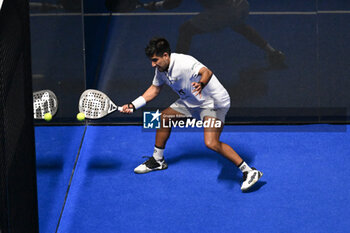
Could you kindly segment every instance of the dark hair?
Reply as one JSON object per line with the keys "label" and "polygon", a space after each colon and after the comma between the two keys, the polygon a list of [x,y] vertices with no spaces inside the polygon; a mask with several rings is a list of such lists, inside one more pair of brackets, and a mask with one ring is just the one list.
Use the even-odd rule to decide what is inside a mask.
{"label": "dark hair", "polygon": [[169,54],[170,56],[171,51],[169,43],[165,38],[159,38],[155,37],[150,40],[149,43],[145,49],[146,56],[151,57],[154,55],[158,56],[162,56],[165,52]]}

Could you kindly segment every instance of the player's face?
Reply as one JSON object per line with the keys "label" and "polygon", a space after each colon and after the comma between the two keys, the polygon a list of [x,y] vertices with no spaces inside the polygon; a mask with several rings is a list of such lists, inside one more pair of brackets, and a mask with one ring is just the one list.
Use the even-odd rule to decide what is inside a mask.
{"label": "player's face", "polygon": [[158,69],[158,71],[163,72],[167,70],[169,66],[170,62],[170,57],[168,53],[164,53],[162,56],[158,56],[154,54],[150,59],[151,59],[152,67],[154,67]]}

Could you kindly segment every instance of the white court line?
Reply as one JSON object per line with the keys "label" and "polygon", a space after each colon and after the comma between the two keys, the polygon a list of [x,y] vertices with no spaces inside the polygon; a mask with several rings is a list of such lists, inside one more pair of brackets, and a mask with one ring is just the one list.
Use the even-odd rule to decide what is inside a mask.
{"label": "white court line", "polygon": [[350,14],[350,11],[318,11],[318,13],[323,14]]}
{"label": "white court line", "polygon": [[51,16],[80,16],[83,14],[81,13],[31,13],[30,16],[33,17]]}
{"label": "white court line", "polygon": [[298,11],[300,12],[251,12],[248,14],[253,15],[315,15],[318,13],[316,12],[304,12]]}
{"label": "white court line", "polygon": [[[181,16],[192,15],[196,15],[200,13],[201,12],[151,12],[153,13],[147,12],[143,12],[141,13],[112,13],[113,16]],[[92,13],[86,13],[85,16],[100,16],[103,14],[103,16],[108,16],[111,14],[107,13],[102,13],[102,14],[96,13],[98,14]]]}
{"label": "white court line", "polygon": [[[279,12],[267,11],[265,12],[251,12],[248,14],[253,15],[307,15],[328,14],[350,14],[350,11],[295,11],[283,11]],[[153,13],[147,12],[142,12],[138,13],[112,13],[112,16],[177,16],[196,15],[200,13],[201,12],[151,12]],[[44,16],[80,16],[83,14],[79,13],[33,13],[29,15],[33,17]],[[85,13],[84,16],[108,16],[111,14],[109,13]]]}

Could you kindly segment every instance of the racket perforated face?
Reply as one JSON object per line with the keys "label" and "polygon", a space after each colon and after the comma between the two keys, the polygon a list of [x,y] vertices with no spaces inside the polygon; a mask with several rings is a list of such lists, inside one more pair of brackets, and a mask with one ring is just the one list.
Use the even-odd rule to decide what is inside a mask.
{"label": "racket perforated face", "polygon": [[117,106],[110,100],[108,96],[104,94],[104,93],[97,90],[92,90],[90,89],[83,92],[80,98],[79,105],[79,111],[84,113],[86,118],[91,119],[98,119],[103,117],[116,110]]}
{"label": "racket perforated face", "polygon": [[33,107],[34,119],[44,119],[44,115],[49,112],[53,117],[56,113],[58,108],[58,103],[56,95],[51,91],[49,90],[41,90],[43,91],[34,92],[33,95]]}

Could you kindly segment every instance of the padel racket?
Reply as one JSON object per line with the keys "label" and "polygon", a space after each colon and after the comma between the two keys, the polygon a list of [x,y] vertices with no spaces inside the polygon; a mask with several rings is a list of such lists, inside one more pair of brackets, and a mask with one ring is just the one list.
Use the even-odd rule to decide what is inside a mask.
{"label": "padel racket", "polygon": [[89,90],[84,91],[81,96],[79,102],[79,112],[80,112],[84,113],[86,118],[89,119],[99,119],[117,110],[122,112],[122,108],[121,106],[117,106],[107,95],[100,91],[92,89],[87,89]]}
{"label": "padel racket", "polygon": [[33,105],[34,119],[44,119],[44,115],[49,112],[53,117],[56,113],[58,108],[58,101],[56,96],[52,91],[48,90],[42,90],[33,93]]}

